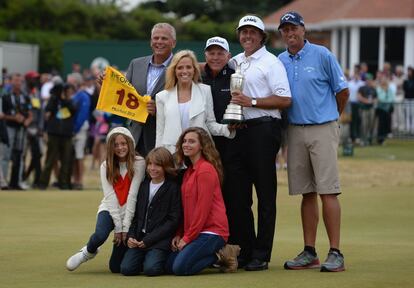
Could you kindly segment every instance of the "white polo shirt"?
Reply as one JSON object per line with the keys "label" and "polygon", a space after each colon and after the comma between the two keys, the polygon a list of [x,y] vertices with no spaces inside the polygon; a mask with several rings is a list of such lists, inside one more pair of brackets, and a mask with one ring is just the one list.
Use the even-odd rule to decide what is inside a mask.
{"label": "white polo shirt", "polygon": [[[258,98],[264,98],[273,95],[287,97],[291,97],[290,89],[286,71],[281,61],[274,55],[267,51],[266,47],[264,46],[247,58],[243,52],[235,56],[230,60],[229,64],[234,70],[235,66],[235,62],[239,64],[242,62],[241,71],[245,78],[245,82],[243,92],[246,96]],[[252,119],[264,116],[269,116],[280,119],[281,115],[279,109],[262,109],[254,107],[244,107],[243,112],[245,119]]]}

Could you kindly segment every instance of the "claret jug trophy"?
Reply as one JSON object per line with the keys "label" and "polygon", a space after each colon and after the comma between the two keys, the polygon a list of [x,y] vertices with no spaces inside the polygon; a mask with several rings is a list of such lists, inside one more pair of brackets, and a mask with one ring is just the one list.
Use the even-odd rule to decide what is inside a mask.
{"label": "claret jug trophy", "polygon": [[[229,103],[224,113],[222,123],[225,124],[236,124],[241,122],[244,120],[243,111],[243,107],[240,105],[232,103]],[[245,79],[241,71],[241,64],[237,64],[236,67],[235,73],[231,75],[230,88],[230,92],[233,92],[237,90],[242,91],[243,91],[243,87],[244,85]]]}

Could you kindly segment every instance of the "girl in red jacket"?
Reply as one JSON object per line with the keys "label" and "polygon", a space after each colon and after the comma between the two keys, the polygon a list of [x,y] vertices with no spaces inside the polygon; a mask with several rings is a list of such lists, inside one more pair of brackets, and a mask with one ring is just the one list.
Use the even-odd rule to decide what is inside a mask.
{"label": "girl in red jacket", "polygon": [[[184,220],[181,228],[172,241],[172,253],[167,262],[166,271],[178,275],[194,275],[218,261],[218,257],[226,263],[224,271],[230,268],[233,272],[237,267],[237,255],[240,248],[232,245],[225,245],[229,235],[228,222],[220,185],[222,180],[222,167],[219,155],[210,136],[203,128],[192,127],[185,130],[180,137],[176,146],[177,161],[179,165],[185,164],[188,168],[184,174],[181,189],[183,212]],[[227,265],[231,258],[231,266]]]}

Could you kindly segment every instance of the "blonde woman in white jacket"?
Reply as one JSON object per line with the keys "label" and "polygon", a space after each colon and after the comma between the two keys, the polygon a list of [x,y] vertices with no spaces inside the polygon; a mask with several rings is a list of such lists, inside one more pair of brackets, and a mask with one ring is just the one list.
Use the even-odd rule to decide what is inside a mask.
{"label": "blonde woman in white jacket", "polygon": [[168,149],[173,154],[176,150],[176,143],[179,137],[184,130],[190,127],[201,127],[213,135],[218,136],[224,136],[232,139],[235,135],[235,131],[230,131],[227,125],[217,123],[214,115],[212,95],[210,86],[199,83],[200,76],[199,65],[193,52],[189,50],[184,50],[175,54],[166,72],[166,80],[165,89],[156,95],[157,120],[156,125],[156,147],[162,146]]}
{"label": "blonde woman in white jacket", "polygon": [[126,244],[126,239],[129,228],[135,212],[138,190],[145,174],[145,160],[141,156],[137,156],[134,149],[135,145],[134,139],[129,130],[123,127],[118,127],[111,130],[107,136],[107,158],[102,164],[100,170],[101,183],[104,196],[99,207],[95,232],[91,235],[87,245],[67,260],[66,266],[69,271],[73,271],[83,263],[95,257],[99,250],[99,248],[107,239],[112,231],[114,231],[113,245],[113,249],[109,263],[110,270],[114,273],[119,273],[122,260],[125,253],[128,248]]}

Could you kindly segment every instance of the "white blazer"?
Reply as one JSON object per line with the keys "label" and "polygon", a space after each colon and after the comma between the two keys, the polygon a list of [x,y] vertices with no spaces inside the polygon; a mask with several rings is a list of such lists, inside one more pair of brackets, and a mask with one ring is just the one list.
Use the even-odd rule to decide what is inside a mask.
{"label": "white blazer", "polygon": [[[182,131],[177,89],[177,85],[175,87],[169,90],[164,90],[156,94],[156,147],[165,147],[173,154],[176,150],[175,146]],[[228,138],[235,138],[235,131],[230,132],[227,125],[217,123],[214,115],[212,95],[210,86],[200,83],[197,84],[193,82],[192,87],[189,114],[189,127],[201,127],[211,134],[217,136],[224,136]]]}

